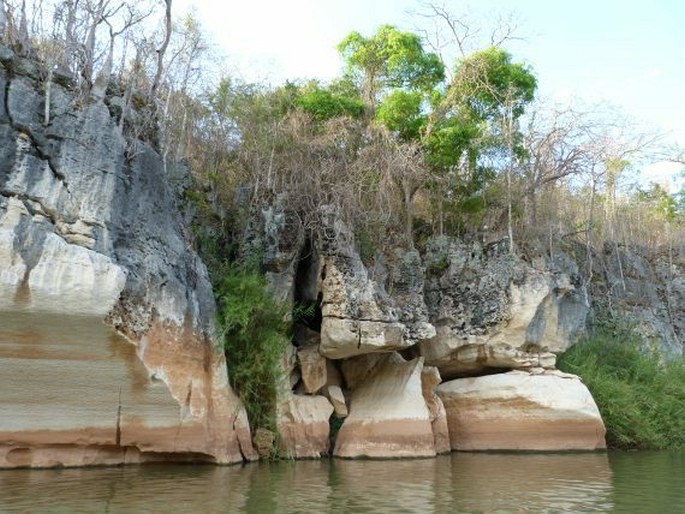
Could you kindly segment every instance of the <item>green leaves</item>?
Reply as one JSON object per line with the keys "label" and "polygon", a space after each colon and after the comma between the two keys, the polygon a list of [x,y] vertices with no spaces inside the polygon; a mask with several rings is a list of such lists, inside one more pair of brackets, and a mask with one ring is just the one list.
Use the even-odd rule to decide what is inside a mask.
{"label": "green leaves", "polygon": [[455,94],[469,109],[474,117],[481,119],[492,119],[502,115],[502,109],[510,109],[513,117],[518,118],[523,114],[525,106],[533,100],[538,81],[529,69],[521,63],[513,63],[511,55],[501,48],[497,47],[491,47],[485,50],[475,53],[461,61],[456,68],[454,81],[451,87],[457,90]]}
{"label": "green leaves", "polygon": [[276,433],[276,407],[278,386],[283,377],[280,362],[286,348],[289,325],[286,307],[277,303],[267,291],[265,277],[246,267],[232,266],[220,273],[215,291],[218,307],[218,323],[223,341],[231,383],[244,403],[253,430],[262,427]]}
{"label": "green leaves", "polygon": [[419,36],[410,32],[403,32],[390,25],[382,25],[373,36],[366,38],[356,31],[351,33],[337,46],[347,66],[347,73],[359,82],[366,101],[373,106],[389,91],[395,89],[402,89],[427,93],[444,80],[444,67],[437,55],[425,52]]}
{"label": "green leaves", "polygon": [[422,114],[421,106],[423,98],[421,93],[414,91],[407,91],[399,89],[391,92],[383,101],[378,108],[376,115],[376,119],[391,131],[397,133],[400,138],[406,141],[419,138],[420,131],[426,122],[426,115]]}
{"label": "green leaves", "polygon": [[338,117],[346,116],[354,119],[358,119],[362,116],[364,109],[363,103],[357,97],[351,97],[333,93],[330,89],[319,88],[318,86],[313,89],[304,93],[295,100],[295,105],[302,110],[312,116],[315,120],[320,122],[329,120]]}

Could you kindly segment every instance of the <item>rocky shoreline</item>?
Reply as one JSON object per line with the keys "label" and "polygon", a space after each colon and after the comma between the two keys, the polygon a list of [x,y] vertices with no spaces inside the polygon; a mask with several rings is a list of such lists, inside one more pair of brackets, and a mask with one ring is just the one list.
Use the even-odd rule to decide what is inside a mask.
{"label": "rocky shoreline", "polygon": [[[214,301],[206,267],[193,249],[170,184],[173,172],[149,144],[125,139],[114,113],[102,99],[77,106],[67,85],[52,84],[50,125],[42,125],[41,78],[35,64],[4,49],[0,48],[0,85],[4,92],[0,115],[0,389],[10,392],[0,401],[0,467],[76,466],[164,461],[195,461],[225,464],[257,459],[245,410],[230,387],[223,352],[217,349]],[[590,394],[578,378],[554,371],[555,357],[575,341],[584,328],[589,302],[574,262],[564,255],[525,263],[497,242],[467,244],[451,238],[433,238],[423,251],[384,248],[367,266],[355,249],[353,236],[332,212],[322,212],[325,228],[316,240],[288,217],[293,215],[277,201],[256,211],[247,237],[251,245],[260,248],[272,295],[288,302],[315,305],[317,323],[295,325],[295,335],[282,360],[287,379],[280,392],[277,419],[282,454],[290,458],[427,457],[454,450],[597,450],[605,447],[603,422]],[[331,449],[331,415],[342,423]]]}

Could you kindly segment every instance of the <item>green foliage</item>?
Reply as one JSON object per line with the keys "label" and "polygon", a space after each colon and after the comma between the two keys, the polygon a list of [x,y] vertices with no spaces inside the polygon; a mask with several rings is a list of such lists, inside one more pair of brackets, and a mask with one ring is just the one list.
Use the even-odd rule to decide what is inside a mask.
{"label": "green foliage", "polygon": [[264,277],[248,267],[232,266],[221,273],[215,290],[218,306],[218,322],[226,355],[231,384],[245,405],[252,430],[262,427],[276,433],[276,404],[279,385],[283,379],[280,362],[285,350],[289,325],[287,307],[277,303],[267,291]]}
{"label": "green foliage", "polygon": [[611,448],[660,449],[685,447],[685,360],[681,359],[662,363],[657,351],[648,349],[630,327],[622,321],[611,318],[600,321],[587,337],[560,356],[557,364],[559,369],[579,375],[592,393],[604,420],[607,431],[607,443]]}
{"label": "green foliage", "polygon": [[403,32],[390,25],[382,25],[372,37],[365,37],[355,31],[351,33],[337,46],[347,65],[348,74],[364,84],[362,88],[365,92],[366,100],[373,103],[378,93],[385,89],[403,89],[429,92],[444,79],[444,67],[437,55],[425,52],[419,36],[410,32]]}
{"label": "green foliage", "polygon": [[307,325],[313,320],[316,315],[317,307],[316,301],[312,301],[308,302],[296,302],[293,307],[292,312],[292,320],[293,324],[299,322]]}
{"label": "green foliage", "polygon": [[315,87],[315,88],[302,94],[300,97],[295,100],[295,105],[312,116],[317,121],[325,121],[333,118],[346,116],[355,119],[360,118],[364,111],[364,107],[361,101],[355,97],[349,97],[334,93],[329,89]]}
{"label": "green foliage", "polygon": [[373,232],[363,227],[355,227],[355,241],[358,253],[363,262],[368,265],[368,264],[372,263],[378,249],[378,240],[374,237]]}
{"label": "green foliage", "polygon": [[414,91],[408,91],[397,89],[388,94],[384,99],[377,110],[376,115],[376,119],[391,131],[397,133],[400,138],[405,141],[418,139],[421,128],[426,124],[426,116],[422,114],[421,107],[423,98],[421,93]]}
{"label": "green foliage", "polygon": [[462,118],[454,117],[439,121],[425,142],[428,163],[437,171],[444,172],[458,166],[465,152],[469,152],[475,167],[475,160],[476,152],[470,152],[476,145],[481,133],[481,128],[478,124]]}
{"label": "green foliage", "polygon": [[473,116],[479,119],[492,119],[501,117],[503,108],[510,108],[515,119],[523,114],[525,106],[533,100],[537,84],[537,80],[529,68],[520,63],[513,63],[511,54],[498,47],[491,47],[485,50],[477,52],[461,61],[457,67],[456,72],[455,85],[459,90],[458,94],[465,95],[464,100]]}
{"label": "green foliage", "polygon": [[638,189],[634,199],[640,203],[649,207],[657,217],[670,221],[674,221],[685,218],[685,194],[682,190],[679,194],[672,195],[660,185],[655,183],[651,183],[648,189]]}

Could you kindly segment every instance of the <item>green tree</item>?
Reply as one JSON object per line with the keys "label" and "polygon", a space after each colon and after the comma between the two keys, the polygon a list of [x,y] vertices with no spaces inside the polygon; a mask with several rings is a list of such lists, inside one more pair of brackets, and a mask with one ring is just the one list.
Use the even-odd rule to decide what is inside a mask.
{"label": "green tree", "polygon": [[[491,47],[459,60],[453,78],[445,93],[435,99],[435,107],[426,131],[425,144],[429,152],[428,159],[437,175],[452,177],[452,185],[445,190],[444,186],[440,191],[453,199],[477,208],[486,206],[484,201],[475,201],[478,195],[483,198],[487,179],[495,170],[483,164],[482,157],[488,154],[496,156],[490,161],[499,162],[505,173],[507,181],[507,204],[510,239],[512,244],[511,227],[511,184],[516,158],[522,154],[521,137],[518,125],[519,118],[523,115],[525,108],[534,98],[537,82],[531,70],[523,64],[513,62],[511,55],[500,47]],[[442,206],[442,198],[437,203]]]}
{"label": "green tree", "polygon": [[359,98],[353,94],[341,94],[330,88],[321,87],[318,83],[315,83],[304,90],[300,96],[295,100],[295,105],[303,111],[311,115],[316,121],[321,122],[329,120],[334,118],[347,116],[354,119],[358,119],[362,116],[364,108],[363,104]]}
{"label": "green tree", "polygon": [[358,84],[364,102],[369,106],[371,114],[375,113],[375,109],[382,96],[395,89],[404,89],[410,91],[430,92],[438,84],[444,80],[444,67],[437,55],[425,52],[419,36],[410,32],[403,32],[390,25],[382,25],[372,37],[365,37],[355,31],[351,33],[337,46],[347,66],[346,74]]}

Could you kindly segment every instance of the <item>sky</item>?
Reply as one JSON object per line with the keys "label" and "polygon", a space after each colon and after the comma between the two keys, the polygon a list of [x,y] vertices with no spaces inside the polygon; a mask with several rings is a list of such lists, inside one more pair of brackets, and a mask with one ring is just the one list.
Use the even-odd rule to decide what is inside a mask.
{"label": "sky", "polygon": [[[470,2],[435,0],[451,12],[460,15],[466,13],[476,26],[487,27],[498,14],[512,14],[517,21],[519,39],[503,45],[517,60],[527,63],[538,77],[538,97],[581,105],[611,105],[635,121],[641,130],[653,130],[664,133],[664,142],[685,146],[685,59],[685,2],[681,0],[481,0]],[[420,0],[245,0],[232,2],[213,0],[174,0],[177,17],[192,5],[219,52],[225,55],[226,67],[231,73],[248,81],[267,81],[277,85],[285,80],[315,78],[327,80],[341,73],[342,65],[335,47],[352,29],[371,36],[381,24],[391,24],[407,31],[431,27],[429,20],[416,14],[425,11]],[[679,167],[660,164],[653,172],[670,174]]]}

